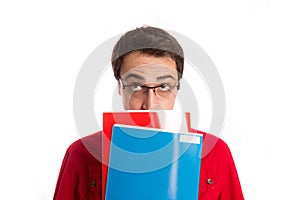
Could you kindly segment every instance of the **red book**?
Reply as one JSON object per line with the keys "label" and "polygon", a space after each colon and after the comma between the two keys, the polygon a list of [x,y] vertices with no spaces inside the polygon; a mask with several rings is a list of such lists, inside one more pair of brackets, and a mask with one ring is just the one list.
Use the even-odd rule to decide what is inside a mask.
{"label": "red book", "polygon": [[190,112],[186,112],[185,114],[186,118],[187,130],[188,132],[192,132],[191,127],[190,114]]}
{"label": "red book", "polygon": [[102,200],[106,199],[105,198],[106,185],[108,166],[110,147],[111,136],[112,132],[112,128],[114,124],[122,124],[127,125],[140,126],[154,128],[160,128],[160,123],[158,115],[156,112],[105,112],[107,113],[103,113],[103,127],[102,150]]}

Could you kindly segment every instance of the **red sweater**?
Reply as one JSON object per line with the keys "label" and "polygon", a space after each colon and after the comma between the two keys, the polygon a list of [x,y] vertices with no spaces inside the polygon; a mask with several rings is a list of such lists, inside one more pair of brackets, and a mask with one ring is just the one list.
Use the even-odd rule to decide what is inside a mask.
{"label": "red sweater", "polygon": [[[63,161],[58,179],[53,200],[101,200],[102,169],[101,168],[101,131],[73,142],[67,150]],[[212,135],[197,131],[195,131],[204,135],[202,154],[200,177],[200,182],[199,199],[204,200],[242,200],[244,199],[235,165],[230,151],[226,143],[222,140]]]}

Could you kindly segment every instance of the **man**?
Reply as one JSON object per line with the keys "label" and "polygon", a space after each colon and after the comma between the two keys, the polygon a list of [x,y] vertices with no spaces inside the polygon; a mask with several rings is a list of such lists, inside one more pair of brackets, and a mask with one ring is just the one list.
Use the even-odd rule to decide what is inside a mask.
{"label": "man", "polygon": [[[119,93],[122,97],[124,110],[141,110],[162,109],[169,110],[173,109],[176,97],[177,91],[180,87],[180,80],[182,76],[184,65],[184,55],[181,47],[174,37],[165,31],[154,27],[142,27],[128,32],[120,38],[114,48],[112,55],[112,66],[114,71],[114,75],[117,81]],[[102,133],[98,132],[75,142],[69,147],[64,158],[55,191],[54,200],[79,199],[89,199],[93,200],[102,198],[101,186],[102,182],[101,159],[101,143]],[[199,199],[204,200],[237,200],[244,199],[237,173],[232,156],[228,147],[224,141],[212,135],[195,130],[192,131],[202,133],[204,137],[203,150],[211,149],[202,159],[201,164],[200,178]]]}

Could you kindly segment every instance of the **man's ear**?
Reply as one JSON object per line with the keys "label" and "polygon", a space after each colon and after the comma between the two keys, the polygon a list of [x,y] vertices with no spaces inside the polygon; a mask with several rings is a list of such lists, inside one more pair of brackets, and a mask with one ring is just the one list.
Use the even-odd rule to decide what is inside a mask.
{"label": "man's ear", "polygon": [[121,95],[121,88],[120,81],[118,81],[118,94]]}

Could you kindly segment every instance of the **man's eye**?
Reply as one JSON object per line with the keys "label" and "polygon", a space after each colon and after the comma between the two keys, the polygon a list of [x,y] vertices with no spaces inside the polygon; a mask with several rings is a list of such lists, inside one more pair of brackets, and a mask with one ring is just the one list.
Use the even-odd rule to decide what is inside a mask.
{"label": "man's eye", "polygon": [[159,89],[163,91],[167,91],[170,90],[170,86],[167,84],[164,84],[160,85]]}

